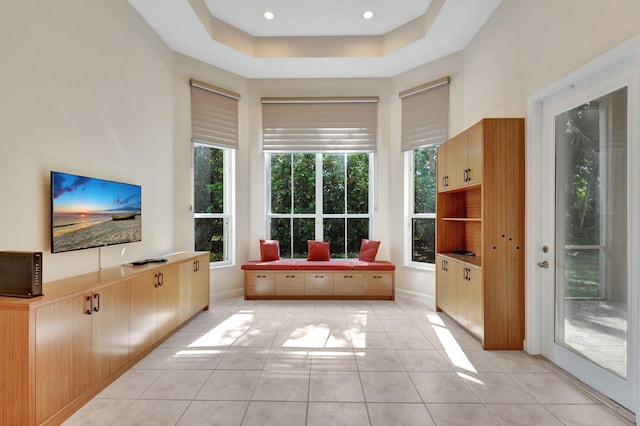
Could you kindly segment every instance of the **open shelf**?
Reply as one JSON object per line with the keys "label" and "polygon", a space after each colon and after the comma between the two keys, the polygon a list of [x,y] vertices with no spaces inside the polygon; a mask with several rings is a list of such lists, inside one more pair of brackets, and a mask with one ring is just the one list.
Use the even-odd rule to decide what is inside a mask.
{"label": "open shelf", "polygon": [[481,267],[482,265],[481,256],[476,256],[460,255],[453,253],[443,252],[445,253],[438,253],[438,255],[455,260],[470,264],[477,267]]}

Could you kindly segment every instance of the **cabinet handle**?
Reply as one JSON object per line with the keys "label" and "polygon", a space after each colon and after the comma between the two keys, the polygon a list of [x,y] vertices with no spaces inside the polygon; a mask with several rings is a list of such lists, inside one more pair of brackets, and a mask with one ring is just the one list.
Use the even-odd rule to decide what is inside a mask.
{"label": "cabinet handle", "polygon": [[324,278],[324,275],[316,275],[315,278]]}
{"label": "cabinet handle", "polygon": [[344,278],[347,279],[351,279],[354,277],[351,275],[344,275]]}
{"label": "cabinet handle", "polygon": [[85,312],[89,315],[91,315],[93,311],[93,297],[89,296],[88,295],[86,299],[89,303],[89,309]]}
{"label": "cabinet handle", "polygon": [[260,278],[266,278],[266,275],[258,275],[255,277]]}
{"label": "cabinet handle", "polygon": [[154,281],[155,279],[154,286],[156,288],[160,287],[159,286],[159,273],[155,273],[154,276]]}
{"label": "cabinet handle", "polygon": [[467,181],[471,181],[471,169],[469,169],[471,168],[467,169]]}
{"label": "cabinet handle", "polygon": [[164,276],[162,272],[160,272],[159,275],[159,286],[163,286],[164,284]]}
{"label": "cabinet handle", "polygon": [[286,278],[295,278],[295,275],[286,275]]}
{"label": "cabinet handle", "polygon": [[99,312],[101,304],[100,301],[100,295],[101,294],[97,293],[94,295],[94,299],[98,300],[97,301],[97,307],[94,307],[93,310],[95,312]]}
{"label": "cabinet handle", "polygon": [[382,279],[382,276],[374,275],[373,278],[376,279]]}

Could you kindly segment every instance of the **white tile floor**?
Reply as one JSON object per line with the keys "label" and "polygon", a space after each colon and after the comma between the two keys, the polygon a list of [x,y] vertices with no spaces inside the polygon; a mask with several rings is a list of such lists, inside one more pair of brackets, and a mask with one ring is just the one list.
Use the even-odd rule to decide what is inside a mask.
{"label": "white tile floor", "polygon": [[421,302],[401,297],[395,302],[381,301],[247,301],[237,298],[215,302],[209,311],[200,314],[71,417],[65,425],[370,425],[618,425],[633,424],[557,373],[543,361],[518,351],[483,351],[479,343],[443,315],[438,315]]}

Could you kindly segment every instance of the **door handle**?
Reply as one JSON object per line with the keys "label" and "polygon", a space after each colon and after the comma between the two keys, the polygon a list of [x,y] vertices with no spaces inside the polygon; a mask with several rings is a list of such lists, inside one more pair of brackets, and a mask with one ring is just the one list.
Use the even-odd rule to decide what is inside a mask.
{"label": "door handle", "polygon": [[548,269],[549,268],[549,264],[548,261],[544,260],[545,261],[539,262],[538,261],[537,265],[542,268]]}

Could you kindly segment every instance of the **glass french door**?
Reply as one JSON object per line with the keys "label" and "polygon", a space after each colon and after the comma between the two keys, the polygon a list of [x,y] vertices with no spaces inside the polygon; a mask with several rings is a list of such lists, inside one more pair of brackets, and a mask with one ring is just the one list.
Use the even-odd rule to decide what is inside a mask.
{"label": "glass french door", "polygon": [[596,84],[578,87],[549,99],[543,105],[543,172],[541,178],[544,192],[539,225],[545,244],[545,260],[537,265],[544,269],[542,287],[543,306],[542,351],[547,358],[597,390],[630,410],[635,411],[638,369],[629,359],[637,360],[637,355],[630,352],[633,327],[630,270],[631,219],[628,127],[629,129],[628,87],[625,83],[625,76],[617,75]]}

